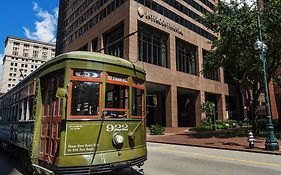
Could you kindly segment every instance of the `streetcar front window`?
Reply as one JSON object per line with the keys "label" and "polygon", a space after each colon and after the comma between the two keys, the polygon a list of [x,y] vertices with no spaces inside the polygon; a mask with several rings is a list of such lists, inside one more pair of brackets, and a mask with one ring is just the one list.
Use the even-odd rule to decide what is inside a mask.
{"label": "streetcar front window", "polygon": [[[106,95],[105,99],[106,99],[105,103],[105,107],[108,109],[106,115],[107,116],[109,115],[113,117],[117,117],[121,115],[125,117],[126,113],[125,114],[126,109],[128,109],[129,102],[128,95],[129,88],[128,86],[113,84],[106,84]],[[117,110],[120,109],[122,110]]]}
{"label": "streetcar front window", "polygon": [[132,90],[132,115],[135,116],[142,116],[143,104],[143,95],[144,91],[141,89],[136,88],[132,88],[133,92]]}
{"label": "streetcar front window", "polygon": [[74,81],[72,84],[72,95],[71,114],[73,116],[93,116],[98,115],[99,109],[99,103],[100,89],[100,85],[99,83],[91,82],[84,82]]}

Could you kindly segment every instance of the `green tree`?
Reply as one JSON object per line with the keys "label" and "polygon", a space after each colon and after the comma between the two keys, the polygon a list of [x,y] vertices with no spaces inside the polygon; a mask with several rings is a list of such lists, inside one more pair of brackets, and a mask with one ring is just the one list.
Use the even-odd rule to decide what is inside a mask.
{"label": "green tree", "polygon": [[263,40],[269,48],[266,55],[267,63],[268,83],[281,64],[281,0],[267,0],[263,10],[257,10],[255,5],[250,6],[244,3],[239,3],[235,1],[232,1],[228,4],[224,2],[220,1],[215,9],[214,13],[209,13],[205,15],[204,22],[207,27],[220,35],[221,36],[211,42],[212,48],[204,61],[203,68],[204,73],[210,72],[215,68],[223,67],[225,71],[229,76],[232,83],[244,89],[250,98],[248,99],[251,116],[252,120],[254,118],[258,103],[258,98],[263,90],[262,63],[259,59],[257,51],[255,51],[253,46],[257,39],[258,34],[257,21],[257,12],[261,16]]}

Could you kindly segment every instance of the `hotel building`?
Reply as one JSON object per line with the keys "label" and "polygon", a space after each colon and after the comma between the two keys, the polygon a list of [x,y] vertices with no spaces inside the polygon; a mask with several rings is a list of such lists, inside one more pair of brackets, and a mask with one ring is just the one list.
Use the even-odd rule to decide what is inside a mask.
{"label": "hotel building", "polygon": [[1,87],[0,90],[1,94],[5,93],[15,86],[19,82],[28,75],[47,61],[55,57],[55,45],[37,41],[19,38],[18,37],[8,36],[6,39],[4,52],[3,63]]}
{"label": "hotel building", "polygon": [[200,109],[201,104],[206,100],[213,101],[216,105],[217,119],[240,119],[242,113],[239,107],[242,106],[241,96],[237,88],[231,85],[227,84],[227,77],[222,69],[214,70],[212,74],[204,75],[202,72],[202,65],[206,53],[211,49],[210,40],[219,36],[202,25],[202,20],[203,14],[208,11],[212,11],[216,3],[212,0],[60,0],[59,18],[56,49],[56,54],[77,50],[100,52],[113,55],[127,59],[145,69],[147,76],[147,81],[146,86],[148,94],[157,95],[158,101],[158,107],[149,109],[148,124],[160,124],[167,127],[191,127],[200,124],[202,115]]}

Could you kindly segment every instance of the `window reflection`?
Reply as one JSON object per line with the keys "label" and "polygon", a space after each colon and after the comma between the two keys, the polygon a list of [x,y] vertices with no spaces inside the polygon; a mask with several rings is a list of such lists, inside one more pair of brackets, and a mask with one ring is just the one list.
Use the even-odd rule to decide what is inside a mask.
{"label": "window reflection", "polygon": [[135,116],[141,116],[142,114],[142,109],[143,107],[142,102],[143,90],[135,88],[132,88],[133,92],[132,90],[132,102],[133,100],[132,109],[132,115]]}
{"label": "window reflection", "polygon": [[179,71],[195,75],[197,75],[197,62],[198,58],[197,53],[197,46],[195,46],[189,43],[179,39],[177,39],[176,44],[176,52],[177,70]]}
{"label": "window reflection", "polygon": [[123,109],[128,108],[128,86],[124,86],[111,84],[107,84],[106,87],[106,105],[105,103],[106,108],[118,108]]}
{"label": "window reflection", "polygon": [[71,115],[74,116],[89,116],[98,115],[99,110],[99,90],[100,86],[99,83],[89,82],[73,82],[72,89],[72,96]]}
{"label": "window reflection", "polygon": [[139,54],[138,56],[141,61],[153,64],[164,67],[168,67],[167,60],[167,42],[168,36],[167,34],[156,29],[155,29],[143,24],[139,24],[139,29],[141,29],[139,33],[138,34],[138,44]]}

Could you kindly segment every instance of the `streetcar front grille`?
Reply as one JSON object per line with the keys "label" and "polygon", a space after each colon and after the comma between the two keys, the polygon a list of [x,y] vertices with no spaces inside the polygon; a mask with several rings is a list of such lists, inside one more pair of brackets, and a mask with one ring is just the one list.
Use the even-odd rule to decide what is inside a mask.
{"label": "streetcar front grille", "polygon": [[[142,164],[147,158],[147,156],[145,156],[135,159],[121,162],[106,164],[99,165],[95,165],[91,167],[91,174],[100,173],[105,173],[120,169],[129,167]],[[55,172],[56,175],[89,175],[89,166],[85,167],[59,167]]]}

